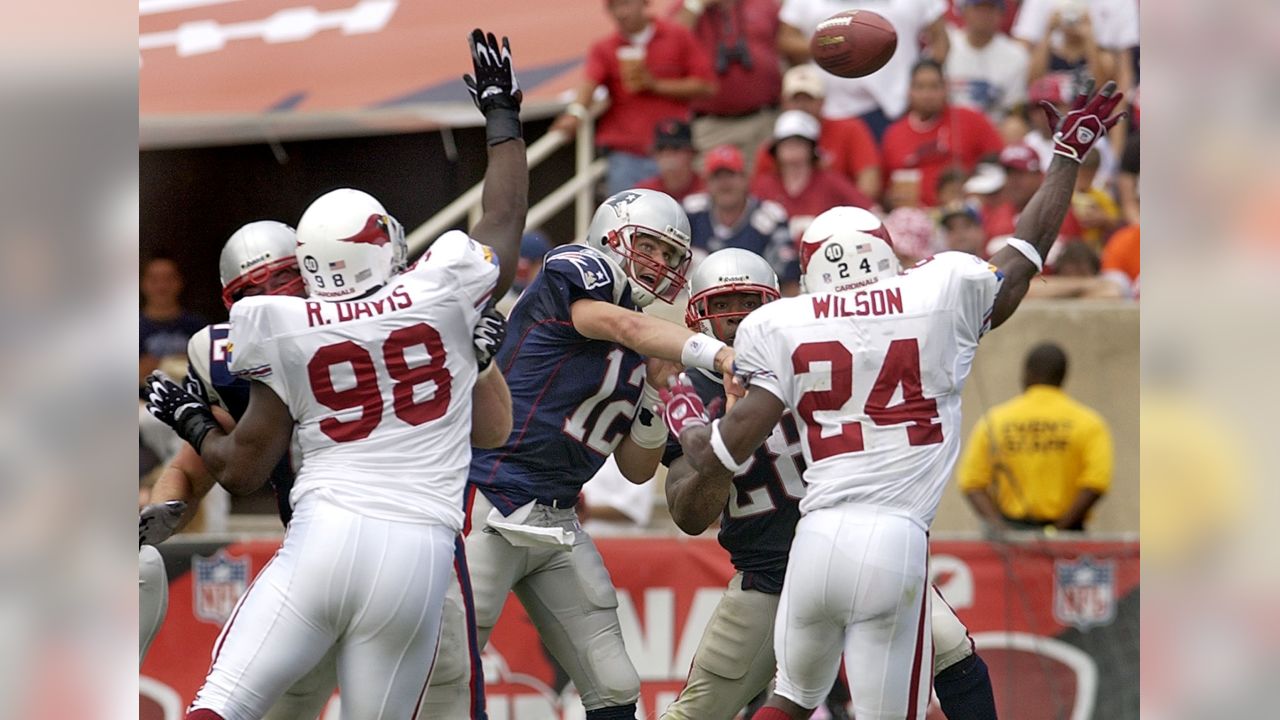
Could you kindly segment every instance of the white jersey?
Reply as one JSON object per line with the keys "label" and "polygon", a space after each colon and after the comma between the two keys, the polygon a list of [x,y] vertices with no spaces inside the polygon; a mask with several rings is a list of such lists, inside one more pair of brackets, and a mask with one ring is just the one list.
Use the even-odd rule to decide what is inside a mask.
{"label": "white jersey", "polygon": [[256,296],[239,301],[232,307],[228,364],[233,373],[267,384],[287,404],[294,419],[303,462],[289,500],[296,507],[309,492],[364,516],[394,521],[439,524],[459,531],[462,525],[464,488],[471,457],[470,439],[473,387],[478,376],[472,337],[481,309],[491,296],[498,276],[497,261],[491,250],[456,230],[440,237],[421,260],[366,298],[337,302],[278,296]]}
{"label": "white jersey", "polygon": [[841,293],[804,295],[771,302],[749,315],[739,327],[735,342],[737,367],[751,387],[771,392],[793,411],[800,424],[808,490],[800,506],[802,513],[843,503],[868,504],[900,511],[928,529],[960,449],[960,395],[982,334],[989,328],[994,300],[1003,278],[993,265],[966,253],[946,252],[924,261],[902,275]]}

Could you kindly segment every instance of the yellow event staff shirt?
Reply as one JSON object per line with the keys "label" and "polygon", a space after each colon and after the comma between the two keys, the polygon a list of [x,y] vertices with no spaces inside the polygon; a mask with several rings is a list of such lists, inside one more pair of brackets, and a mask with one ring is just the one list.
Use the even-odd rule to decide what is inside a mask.
{"label": "yellow event staff shirt", "polygon": [[997,483],[995,501],[1002,514],[1009,519],[1052,522],[1065,514],[1081,489],[1091,489],[1103,495],[1109,488],[1113,466],[1113,448],[1109,430],[1104,420],[1094,411],[1069,397],[1058,387],[1034,384],[1021,395],[992,409],[975,426],[960,464],[958,475],[959,487],[965,492],[987,489],[994,479]]}

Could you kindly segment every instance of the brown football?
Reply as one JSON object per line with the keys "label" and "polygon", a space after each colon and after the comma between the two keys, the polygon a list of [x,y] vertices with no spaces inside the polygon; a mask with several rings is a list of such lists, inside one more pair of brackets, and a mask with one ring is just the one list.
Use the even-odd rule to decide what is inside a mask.
{"label": "brown football", "polygon": [[854,78],[867,76],[883,67],[895,53],[898,40],[896,30],[883,16],[868,10],[852,10],[836,14],[819,24],[810,41],[811,52],[815,63],[828,72],[844,78]]}

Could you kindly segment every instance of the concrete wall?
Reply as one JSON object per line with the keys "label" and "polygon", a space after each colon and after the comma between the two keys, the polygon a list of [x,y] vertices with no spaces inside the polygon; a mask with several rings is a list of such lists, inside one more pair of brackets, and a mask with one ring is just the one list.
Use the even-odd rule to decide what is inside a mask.
{"label": "concrete wall", "polygon": [[[1064,389],[1073,397],[1098,411],[1111,427],[1115,451],[1115,471],[1111,492],[1096,505],[1088,529],[1101,532],[1138,531],[1139,407],[1139,305],[1123,301],[1058,300],[1026,300],[1011,320],[984,338],[963,396],[964,431],[966,442],[973,425],[985,410],[1019,394],[1023,359],[1031,346],[1050,339],[1063,347],[1069,357],[1069,367]],[[953,482],[944,494],[933,528],[938,533],[981,529],[968,504]]]}

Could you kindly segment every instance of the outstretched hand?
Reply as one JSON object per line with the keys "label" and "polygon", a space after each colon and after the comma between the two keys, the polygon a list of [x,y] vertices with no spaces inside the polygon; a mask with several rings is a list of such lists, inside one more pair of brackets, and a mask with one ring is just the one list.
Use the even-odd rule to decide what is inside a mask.
{"label": "outstretched hand", "polygon": [[505,109],[518,112],[523,96],[513,69],[508,38],[503,37],[500,45],[494,34],[485,32],[477,28],[473,30],[468,39],[473,61],[474,76],[467,74],[463,78],[471,97],[481,112],[487,116],[493,109]]}
{"label": "outstretched hand", "polygon": [[185,441],[192,445],[198,453],[208,432],[220,427],[209,406],[203,401],[158,370],[147,377],[144,387],[147,411],[170,427]]}
{"label": "outstretched hand", "polygon": [[1075,99],[1069,111],[1063,116],[1051,102],[1042,100],[1039,104],[1044,112],[1050,127],[1054,129],[1054,153],[1080,163],[1099,139],[1128,113],[1122,112],[1112,116],[1111,114],[1123,99],[1124,94],[1116,92],[1117,84],[1112,81],[1107,82],[1099,93],[1093,94],[1094,81],[1090,78]]}

